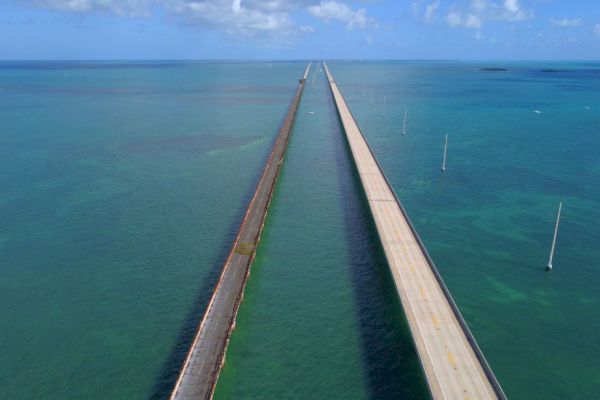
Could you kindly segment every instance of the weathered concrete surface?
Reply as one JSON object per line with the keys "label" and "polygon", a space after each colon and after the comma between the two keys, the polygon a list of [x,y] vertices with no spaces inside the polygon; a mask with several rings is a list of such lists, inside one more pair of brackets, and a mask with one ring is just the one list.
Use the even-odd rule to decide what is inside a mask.
{"label": "weathered concrete surface", "polygon": [[505,399],[504,394],[429,256],[373,154],[349,109],[328,68],[325,66],[330,86],[365,193],[399,294],[433,399]]}
{"label": "weathered concrete surface", "polygon": [[174,400],[210,399],[224,360],[227,344],[235,323],[236,316],[250,268],[265,220],[269,204],[275,187],[276,181],[287,145],[310,66],[309,64],[299,84],[294,97],[267,162],[255,193],[248,208],[231,251],[226,261],[221,275],[197,332],[170,398]]}

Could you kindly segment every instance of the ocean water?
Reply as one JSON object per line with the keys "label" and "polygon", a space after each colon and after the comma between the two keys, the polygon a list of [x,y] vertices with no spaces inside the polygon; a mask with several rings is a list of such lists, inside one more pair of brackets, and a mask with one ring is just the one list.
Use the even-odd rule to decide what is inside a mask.
{"label": "ocean water", "polygon": [[[0,64],[0,361],[0,397],[14,399],[124,398],[155,399],[167,397],[293,93],[305,63],[39,62]],[[600,63],[396,62],[330,62],[330,68],[366,136],[415,225],[509,398],[546,399],[593,399],[600,390],[600,290],[600,130]],[[407,327],[322,74],[311,73],[216,392],[216,398],[289,398],[420,399],[428,395]],[[564,202],[553,272],[545,271],[558,202]],[[447,172],[440,172],[444,133],[449,135]],[[407,134],[402,136],[403,110],[408,109]]]}
{"label": "ocean water", "polygon": [[10,64],[0,67],[0,320],[3,326],[0,342],[0,399],[135,399],[164,398],[170,389],[238,227],[295,87],[300,64],[204,63],[196,64],[150,63],[58,63]]}

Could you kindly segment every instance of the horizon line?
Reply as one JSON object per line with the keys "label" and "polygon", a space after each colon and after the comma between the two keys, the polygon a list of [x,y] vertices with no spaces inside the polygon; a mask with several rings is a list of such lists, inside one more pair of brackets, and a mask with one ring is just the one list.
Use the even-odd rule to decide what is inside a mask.
{"label": "horizon line", "polygon": [[31,58],[15,59],[0,59],[0,63],[23,62],[215,62],[230,61],[247,62],[297,62],[320,61],[364,62],[375,61],[426,62],[541,62],[596,62],[600,63],[600,59],[572,58],[568,59],[534,58],[529,59],[491,58],[487,59],[469,58],[45,58],[35,59]]}

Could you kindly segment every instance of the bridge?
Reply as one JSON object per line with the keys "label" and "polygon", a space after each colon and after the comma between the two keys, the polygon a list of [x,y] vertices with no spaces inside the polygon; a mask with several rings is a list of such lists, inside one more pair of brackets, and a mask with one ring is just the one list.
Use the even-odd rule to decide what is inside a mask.
{"label": "bridge", "polygon": [[247,210],[221,274],[197,331],[170,397],[171,400],[211,399],[216,382],[224,361],[227,345],[235,323],[236,316],[250,269],[265,221],[270,202],[276,183],[310,67],[309,63],[299,84],[264,169],[256,190]]}
{"label": "bridge", "polygon": [[507,399],[455,303],[402,205],[397,197],[347,105],[326,63],[325,68],[329,84],[363,189],[400,298],[430,391],[434,399],[478,399]]}

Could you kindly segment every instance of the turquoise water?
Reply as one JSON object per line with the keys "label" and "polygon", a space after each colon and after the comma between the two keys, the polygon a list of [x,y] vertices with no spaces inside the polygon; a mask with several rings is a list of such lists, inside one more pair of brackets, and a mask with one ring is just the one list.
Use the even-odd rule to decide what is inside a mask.
{"label": "turquoise water", "polygon": [[[166,398],[240,221],[265,158],[305,65],[301,63],[147,63],[0,63],[0,257],[0,397],[13,399]],[[600,390],[599,244],[600,232],[600,63],[471,63],[331,62],[330,66],[344,95],[455,298],[509,398],[546,399],[593,399]],[[424,398],[427,393],[397,297],[368,214],[323,76],[311,74],[218,386],[215,398]],[[558,201],[564,205],[553,272],[545,271]],[[448,171],[440,173],[444,132],[449,134]],[[408,109],[407,135],[400,134],[404,109]],[[481,71],[480,67],[501,67],[508,71]]]}
{"label": "turquoise water", "polygon": [[0,221],[0,319],[2,323],[0,375],[0,397],[4,399],[123,399],[165,397],[215,282],[270,147],[303,66],[296,64],[150,64],[122,65],[89,63],[72,65],[52,64],[4,65],[0,72]]}

